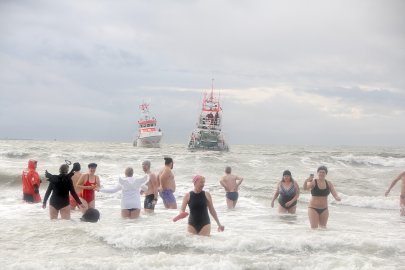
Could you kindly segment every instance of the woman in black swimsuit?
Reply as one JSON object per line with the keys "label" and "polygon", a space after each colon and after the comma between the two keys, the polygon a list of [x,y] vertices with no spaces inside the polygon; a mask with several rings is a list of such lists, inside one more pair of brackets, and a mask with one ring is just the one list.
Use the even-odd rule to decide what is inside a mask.
{"label": "woman in black swimsuit", "polygon": [[194,186],[194,190],[189,192],[185,194],[181,208],[180,213],[185,212],[186,206],[189,205],[190,213],[188,223],[188,232],[192,234],[200,235],[205,236],[209,236],[211,229],[210,219],[208,213],[208,209],[212,216],[215,220],[218,226],[218,231],[223,231],[224,227],[220,223],[213,205],[211,196],[209,192],[202,191],[204,187],[205,181],[205,177],[197,175],[193,179]]}
{"label": "woman in black swimsuit", "polygon": [[306,179],[304,183],[304,190],[311,190],[311,194],[312,196],[308,208],[308,215],[312,230],[319,227],[325,228],[328,220],[329,215],[328,206],[327,196],[331,193],[337,201],[341,201],[341,198],[337,194],[333,185],[331,182],[326,180],[326,176],[328,171],[325,166],[320,166],[317,170],[318,175],[318,179],[313,180],[313,175]]}
{"label": "woman in black swimsuit", "polygon": [[70,173],[68,173],[69,166],[65,164],[61,165],[59,170],[60,174],[58,175],[52,175],[46,171],[46,177],[48,178],[49,182],[48,188],[45,195],[42,208],[43,207],[45,210],[47,201],[52,191],[52,195],[50,199],[50,219],[57,219],[59,211],[61,214],[61,219],[70,219],[70,207],[69,190],[81,209],[83,207],[82,203],[75,191],[73,185],[72,179],[70,178],[74,175],[75,165]]}

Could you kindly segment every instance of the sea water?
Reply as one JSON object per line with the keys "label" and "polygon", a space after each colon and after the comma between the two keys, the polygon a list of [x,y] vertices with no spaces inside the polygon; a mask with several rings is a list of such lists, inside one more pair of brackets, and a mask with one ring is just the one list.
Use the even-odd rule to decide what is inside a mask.
{"label": "sea water", "polygon": [[[136,148],[128,143],[17,141],[0,141],[0,269],[224,269],[405,269],[405,218],[399,216],[399,183],[387,198],[383,194],[393,179],[405,168],[405,149],[381,147],[350,147],[233,145],[230,152],[189,152],[184,145],[164,145],[159,149]],[[138,175],[142,175],[141,162],[146,159],[152,161],[152,171],[157,172],[163,167],[164,155],[174,158],[174,173],[177,186],[175,194],[179,208],[185,193],[192,189],[191,177],[197,173],[206,176],[205,189],[211,193],[218,216],[225,228],[225,232],[217,232],[215,221],[211,218],[212,228],[211,237],[192,236],[186,233],[187,219],[172,223],[172,218],[177,215],[178,210],[165,210],[160,198],[153,215],[142,214],[138,220],[123,220],[120,216],[120,193],[110,194],[96,193],[96,208],[102,213],[99,223],[80,223],[81,212],[73,211],[71,220],[49,221],[48,208],[44,210],[40,204],[22,203],[21,172],[26,167],[28,159],[38,159],[38,171],[43,179],[45,169],[55,174],[65,159],[81,162],[84,173],[89,162],[98,163],[97,172],[103,186],[108,187],[115,185],[127,166],[132,166]],[[283,170],[289,169],[300,186],[310,173],[315,173],[318,165],[326,165],[329,170],[327,179],[333,183],[343,201],[337,202],[329,195],[330,216],[327,229],[310,230],[306,209],[311,195],[302,189],[295,215],[277,214],[277,206],[271,209],[271,200]],[[242,176],[244,180],[240,188],[240,195],[236,210],[227,210],[225,199],[225,193],[219,182],[226,166],[231,166],[234,174]],[[47,184],[44,180],[39,191],[43,198]]]}

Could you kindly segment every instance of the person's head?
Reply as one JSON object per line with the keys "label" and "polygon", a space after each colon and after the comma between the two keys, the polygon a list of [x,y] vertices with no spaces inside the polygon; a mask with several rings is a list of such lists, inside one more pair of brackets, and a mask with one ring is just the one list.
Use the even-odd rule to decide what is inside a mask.
{"label": "person's head", "polygon": [[28,168],[30,169],[34,169],[34,171],[37,167],[37,161],[32,159],[31,158],[28,162]]}
{"label": "person's head", "polygon": [[327,175],[328,171],[327,167],[322,165],[323,166],[318,167],[317,171],[318,175],[319,178],[323,178]]}
{"label": "person's head", "polygon": [[76,162],[72,164],[74,165],[73,166],[72,170],[76,172],[80,171],[81,170],[81,166],[80,163]]}
{"label": "person's head", "polygon": [[89,163],[88,166],[89,172],[93,174],[95,173],[97,166],[97,164],[95,163]]}
{"label": "person's head", "polygon": [[200,175],[195,175],[192,179],[192,183],[193,183],[195,188],[198,189],[202,190],[205,184],[205,177]]}
{"label": "person's head", "polygon": [[93,208],[89,208],[83,215],[80,219],[82,221],[86,222],[90,222],[94,223],[98,221],[100,217],[100,214],[98,210]]}
{"label": "person's head", "polygon": [[128,177],[132,177],[133,175],[133,168],[131,167],[127,167],[125,170],[125,176]]}
{"label": "person's head", "polygon": [[66,164],[62,164],[59,169],[60,174],[68,174],[69,166]]}
{"label": "person's head", "polygon": [[227,174],[231,174],[231,170],[232,171],[230,166],[226,166],[225,169],[225,173]]}
{"label": "person's head", "polygon": [[144,172],[148,172],[149,171],[151,166],[151,162],[148,160],[146,160],[142,162],[142,168]]}
{"label": "person's head", "polygon": [[289,170],[285,170],[283,173],[283,176],[282,181],[286,181],[290,180],[293,181],[292,175],[290,171]]}
{"label": "person's head", "polygon": [[173,168],[173,159],[169,157],[166,157],[164,158],[165,162],[165,166],[167,166],[171,168],[172,170]]}

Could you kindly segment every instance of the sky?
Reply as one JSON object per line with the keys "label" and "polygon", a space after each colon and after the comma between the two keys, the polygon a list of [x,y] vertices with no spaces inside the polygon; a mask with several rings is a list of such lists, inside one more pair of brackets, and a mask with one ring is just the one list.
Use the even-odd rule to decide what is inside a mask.
{"label": "sky", "polygon": [[164,134],[163,143],[186,144],[197,121],[203,92],[211,90],[212,78],[215,91],[220,95],[223,111],[223,131],[229,144],[326,145],[354,145],[405,146],[405,1],[342,0],[322,1],[213,0],[93,1],[24,1],[0,0],[0,138],[47,140],[132,142],[137,132],[137,121],[140,115],[138,105],[147,101]]}

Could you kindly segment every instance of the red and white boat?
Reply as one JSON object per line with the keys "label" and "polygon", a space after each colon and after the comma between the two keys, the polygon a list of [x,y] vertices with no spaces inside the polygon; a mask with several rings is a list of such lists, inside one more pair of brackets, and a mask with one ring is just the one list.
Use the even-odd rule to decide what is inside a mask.
{"label": "red and white boat", "polygon": [[136,138],[133,143],[134,146],[142,147],[159,148],[162,137],[162,133],[161,129],[157,127],[157,121],[155,117],[150,114],[149,109],[149,104],[143,103],[139,106],[141,113],[140,118],[138,122],[138,134]]}
{"label": "red and white boat", "polygon": [[225,151],[229,151],[229,147],[224,138],[222,131],[222,108],[220,105],[219,97],[214,96],[213,85],[210,94],[204,93],[204,96],[202,104],[201,111],[198,121],[196,129],[193,130],[188,146],[188,149],[193,150],[206,150]]}

